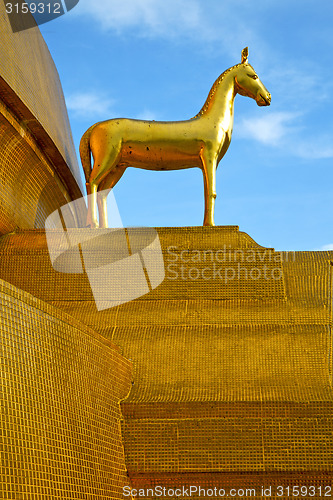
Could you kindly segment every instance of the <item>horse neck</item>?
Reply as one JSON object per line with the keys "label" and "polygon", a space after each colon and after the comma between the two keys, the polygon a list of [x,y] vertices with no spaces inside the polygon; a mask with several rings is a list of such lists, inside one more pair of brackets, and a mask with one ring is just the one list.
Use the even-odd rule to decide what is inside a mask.
{"label": "horse neck", "polygon": [[225,71],[215,82],[210,91],[203,107],[195,118],[208,118],[216,124],[222,126],[224,130],[232,129],[233,123],[234,102],[235,94],[235,77],[233,69],[236,67],[232,67]]}

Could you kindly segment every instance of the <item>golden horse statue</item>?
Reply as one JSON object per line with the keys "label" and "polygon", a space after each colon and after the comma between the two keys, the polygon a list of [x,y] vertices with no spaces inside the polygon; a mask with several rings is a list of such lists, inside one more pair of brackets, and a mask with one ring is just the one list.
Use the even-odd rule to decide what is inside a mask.
{"label": "golden horse statue", "polygon": [[[198,167],[203,171],[205,204],[204,225],[214,226],[214,210],[216,194],[216,168],[229,147],[233,127],[234,99],[237,94],[253,98],[259,106],[268,106],[271,101],[271,96],[248,61],[248,47],[242,50],[242,62],[226,70],[215,82],[210,91],[206,101],[200,112],[190,120],[171,122],[148,121],[119,118],[96,123],[85,132],[80,143],[80,155],[85,175],[88,198],[88,206],[87,227],[107,227],[107,215],[106,196],[119,180],[128,166],[155,171],[174,170]],[[94,160],[93,169],[91,165],[91,153]],[[97,218],[97,203],[99,212],[99,225]]]}

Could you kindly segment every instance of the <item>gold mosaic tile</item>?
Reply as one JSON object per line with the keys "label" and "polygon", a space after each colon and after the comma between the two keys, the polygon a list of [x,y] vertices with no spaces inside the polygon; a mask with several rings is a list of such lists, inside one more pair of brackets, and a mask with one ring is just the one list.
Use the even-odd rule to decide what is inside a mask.
{"label": "gold mosaic tile", "polygon": [[0,499],[81,499],[92,498],[100,499],[120,498],[123,486],[128,484],[119,424],[121,416],[119,402],[127,396],[131,386],[131,364],[120,355],[116,347],[82,324],[60,311],[0,280],[0,295],[1,339],[0,350],[1,372],[0,387],[1,417],[0,436],[1,448]]}

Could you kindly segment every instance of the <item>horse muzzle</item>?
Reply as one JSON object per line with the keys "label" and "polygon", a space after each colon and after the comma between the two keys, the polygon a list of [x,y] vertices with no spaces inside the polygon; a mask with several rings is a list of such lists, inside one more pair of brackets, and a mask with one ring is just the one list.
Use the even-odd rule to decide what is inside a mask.
{"label": "horse muzzle", "polygon": [[271,95],[269,92],[265,93],[263,92],[259,92],[257,95],[256,101],[258,106],[269,106],[271,102]]}

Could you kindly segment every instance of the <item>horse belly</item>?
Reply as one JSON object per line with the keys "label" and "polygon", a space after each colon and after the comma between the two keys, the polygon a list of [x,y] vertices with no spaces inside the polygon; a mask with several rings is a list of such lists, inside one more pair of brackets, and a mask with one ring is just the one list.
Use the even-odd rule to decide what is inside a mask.
{"label": "horse belly", "polygon": [[199,166],[201,165],[200,158],[200,147],[192,147],[183,145],[183,147],[158,145],[150,144],[141,145],[133,144],[123,145],[120,163],[121,165],[150,170],[173,170],[184,169]]}

